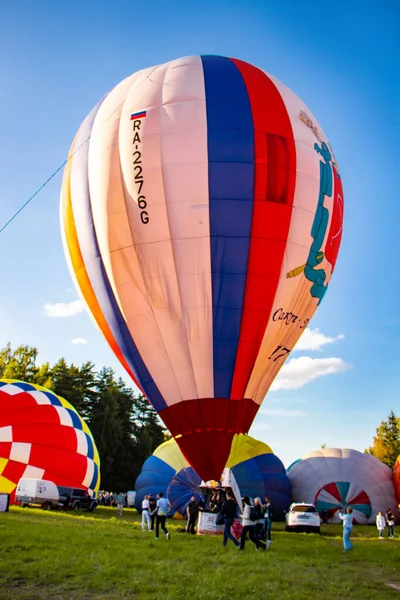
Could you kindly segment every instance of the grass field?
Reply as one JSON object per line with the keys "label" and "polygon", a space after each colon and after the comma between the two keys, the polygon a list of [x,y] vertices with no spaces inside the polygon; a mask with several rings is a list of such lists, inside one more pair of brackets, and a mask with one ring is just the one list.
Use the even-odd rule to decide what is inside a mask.
{"label": "grass field", "polygon": [[[285,533],[282,524],[274,524],[272,545],[267,552],[256,552],[253,544],[248,541],[244,552],[238,552],[230,542],[222,549],[220,537],[190,536],[181,531],[183,522],[168,520],[171,538],[168,542],[162,533],[156,542],[153,532],[142,532],[138,514],[133,509],[125,510],[122,518],[117,518],[115,509],[99,508],[93,513],[72,514],[12,507],[9,512],[0,514],[0,600],[103,600],[156,598],[171,599],[211,600],[266,598],[273,600],[361,600],[389,598],[400,598],[400,539],[378,541],[376,527],[356,527],[353,535],[354,551],[342,554],[341,526],[323,526],[321,535]],[[398,586],[397,590],[386,584]]]}

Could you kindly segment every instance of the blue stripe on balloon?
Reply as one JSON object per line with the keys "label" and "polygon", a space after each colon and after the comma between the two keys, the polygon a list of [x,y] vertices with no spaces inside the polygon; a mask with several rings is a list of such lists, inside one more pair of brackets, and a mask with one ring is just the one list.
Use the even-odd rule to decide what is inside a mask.
{"label": "blue stripe on balloon", "polygon": [[317,513],[318,512],[320,513],[326,510],[337,509],[339,509],[340,505],[338,501],[336,504],[330,502],[324,501],[317,499],[316,504]]}
{"label": "blue stripe on balloon", "polygon": [[205,87],[207,122],[210,230],[212,282],[213,314],[214,397],[229,398],[231,390],[241,325],[252,224],[254,184],[254,131],[251,107],[246,87],[241,74],[234,63],[227,58],[216,56],[202,56]]}
{"label": "blue stripe on balloon", "polygon": [[94,458],[94,445],[91,437],[86,433],[85,433],[87,444],[87,449],[88,447],[87,453],[87,457],[93,460]]}
{"label": "blue stripe on balloon", "polygon": [[347,502],[346,501],[350,486],[350,482],[336,482],[336,485],[339,491],[339,494],[343,502]]}
{"label": "blue stripe on balloon", "polygon": [[37,391],[37,388],[34,386],[28,383],[26,383],[19,381],[15,381],[14,383],[4,382],[2,382],[2,386],[5,385],[14,385],[24,391]]}
{"label": "blue stripe on balloon", "polygon": [[42,392],[50,401],[53,406],[63,406],[63,405],[59,398],[54,394],[50,392],[46,392],[42,391]]}
{"label": "blue stripe on balloon", "polygon": [[103,100],[95,106],[82,125],[76,138],[75,147],[81,150],[72,158],[71,179],[71,194],[73,211],[79,244],[86,271],[103,314],[121,351],[147,397],[150,399],[155,409],[159,411],[167,406],[143,361],[133,340],[116,300],[107,275],[101,255],[94,225],[90,199],[88,176],[88,159],[89,145],[84,143],[90,136],[95,118]]}
{"label": "blue stripe on balloon", "polygon": [[99,471],[97,464],[94,462],[93,461],[94,470],[92,479],[90,485],[88,486],[90,489],[94,489],[96,486],[98,481]]}
{"label": "blue stripe on balloon", "polygon": [[84,429],[83,428],[83,426],[79,416],[78,415],[74,410],[68,409],[64,409],[68,412],[71,418],[73,425],[74,428],[80,430]]}
{"label": "blue stripe on balloon", "polygon": [[352,504],[350,501],[349,506],[354,510],[360,512],[366,516],[368,518],[371,514],[371,505],[369,504]]}

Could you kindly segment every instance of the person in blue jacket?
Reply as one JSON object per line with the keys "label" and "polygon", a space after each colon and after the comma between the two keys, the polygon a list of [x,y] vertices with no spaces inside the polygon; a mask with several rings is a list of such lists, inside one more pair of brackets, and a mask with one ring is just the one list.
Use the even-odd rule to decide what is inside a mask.
{"label": "person in blue jacket", "polygon": [[352,508],[348,507],[345,513],[340,510],[339,513],[339,517],[343,522],[343,540],[344,552],[351,550],[353,546],[350,540],[350,537],[352,533],[353,523]]}

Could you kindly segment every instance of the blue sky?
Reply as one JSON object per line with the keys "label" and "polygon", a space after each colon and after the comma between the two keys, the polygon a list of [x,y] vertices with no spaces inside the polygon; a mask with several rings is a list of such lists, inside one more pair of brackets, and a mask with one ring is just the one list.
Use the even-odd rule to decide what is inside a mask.
{"label": "blue sky", "polygon": [[[400,414],[399,397],[400,332],[399,299],[400,294],[399,175],[397,143],[400,132],[400,54],[396,45],[400,23],[400,9],[396,1],[384,0],[374,13],[361,1],[327,3],[217,0],[196,3],[153,0],[150,4],[135,2],[25,0],[3,1],[0,8],[0,227],[64,160],[79,124],[104,93],[133,71],[190,54],[220,54],[247,60],[279,78],[305,101],[326,131],[340,165],[345,195],[344,237],[337,267],[329,290],[311,324],[312,330],[286,364],[286,389],[280,379],[268,395],[250,433],[270,444],[286,464],[323,444],[363,449],[370,444],[376,427],[392,408]],[[54,361],[62,356],[78,364],[91,359],[97,366],[110,365],[126,377],[102,337],[79,304],[54,307],[56,303],[69,303],[78,300],[64,259],[59,226],[59,195],[61,183],[60,173],[0,236],[2,264],[2,291],[0,299],[0,345],[25,343],[38,346],[41,361]],[[52,316],[63,310],[78,313],[71,317]],[[310,357],[297,363],[288,363],[298,357]],[[75,339],[87,340],[86,344],[72,344]]]}

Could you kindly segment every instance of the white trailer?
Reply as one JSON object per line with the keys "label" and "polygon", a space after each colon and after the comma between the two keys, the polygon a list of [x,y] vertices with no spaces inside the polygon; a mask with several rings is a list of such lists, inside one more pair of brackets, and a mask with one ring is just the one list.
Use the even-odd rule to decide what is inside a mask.
{"label": "white trailer", "polygon": [[18,484],[16,492],[16,502],[21,503],[24,507],[32,504],[41,506],[45,509],[57,508],[59,501],[59,492],[57,487],[54,482],[50,481],[30,478],[21,478]]}
{"label": "white trailer", "polygon": [[127,506],[130,507],[134,507],[135,505],[136,491],[131,490],[127,492]]}

